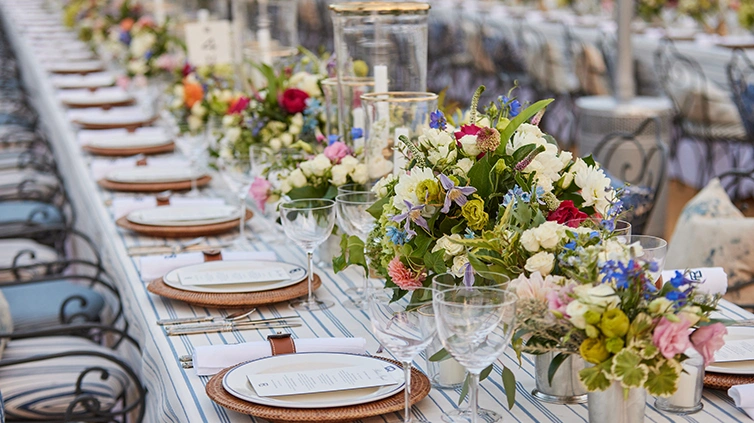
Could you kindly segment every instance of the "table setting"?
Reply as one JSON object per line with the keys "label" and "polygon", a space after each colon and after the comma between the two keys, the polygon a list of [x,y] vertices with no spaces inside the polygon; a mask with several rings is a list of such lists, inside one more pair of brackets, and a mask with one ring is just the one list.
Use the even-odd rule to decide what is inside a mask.
{"label": "table setting", "polygon": [[79,132],[79,140],[83,149],[95,155],[113,157],[126,157],[140,155],[152,155],[169,153],[175,150],[175,143],[170,135],[161,128],[157,127],[141,127],[131,132],[125,129],[83,130]]}

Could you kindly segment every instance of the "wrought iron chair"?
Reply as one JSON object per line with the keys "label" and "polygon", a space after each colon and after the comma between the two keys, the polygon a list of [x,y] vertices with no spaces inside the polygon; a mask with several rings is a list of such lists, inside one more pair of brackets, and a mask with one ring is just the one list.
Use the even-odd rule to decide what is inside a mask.
{"label": "wrought iron chair", "polygon": [[754,144],[754,65],[743,49],[734,49],[731,60],[727,66],[727,73],[733,97],[740,114],[749,142]]}
{"label": "wrought iron chair", "polygon": [[[661,131],[661,123],[658,117],[652,117],[642,122],[634,132],[615,132],[604,137],[594,149],[593,155],[612,176],[619,179],[625,186],[624,204],[629,202],[626,217],[632,225],[632,233],[642,234],[654,208],[656,200],[660,194],[665,176],[668,156],[666,147],[662,140]],[[654,140],[649,146],[638,138],[645,133],[651,128]]]}
{"label": "wrought iron chair", "polygon": [[706,77],[700,65],[694,60],[678,51],[672,40],[664,39],[655,52],[654,63],[663,90],[673,103],[675,111],[674,122],[675,131],[670,148],[671,159],[676,159],[680,143],[685,139],[697,141],[701,148],[698,167],[699,173],[697,182],[698,186],[704,186],[707,180],[713,175],[716,156],[716,147],[722,147],[726,157],[730,157],[734,168],[737,164],[738,154],[731,154],[731,145],[741,145],[746,143],[746,131],[740,123],[728,120],[738,118],[737,114],[733,116],[723,116],[712,108],[718,103],[713,101],[715,95],[719,96],[719,93]]}

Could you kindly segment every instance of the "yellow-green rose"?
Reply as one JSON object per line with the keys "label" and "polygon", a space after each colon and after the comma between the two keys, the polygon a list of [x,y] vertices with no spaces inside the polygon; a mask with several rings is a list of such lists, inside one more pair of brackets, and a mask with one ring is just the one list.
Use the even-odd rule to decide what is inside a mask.
{"label": "yellow-green rose", "polygon": [[467,202],[462,208],[462,215],[467,221],[468,227],[473,230],[482,230],[487,224],[490,216],[484,210],[484,203],[480,198],[475,198],[467,201]]}
{"label": "yellow-green rose", "polygon": [[592,310],[587,310],[584,314],[584,318],[587,324],[594,325],[598,325],[596,324],[600,323],[601,318],[601,314]]}
{"label": "yellow-green rose", "polygon": [[623,339],[621,338],[609,338],[606,342],[606,349],[610,352],[614,354],[616,354],[622,350],[625,344]]}
{"label": "yellow-green rose", "polygon": [[623,311],[617,308],[613,308],[603,313],[602,319],[600,323],[600,328],[606,337],[611,338],[617,337],[620,338],[624,337],[628,331],[630,322],[628,318]]}
{"label": "yellow-green rose", "polygon": [[607,350],[604,339],[600,338],[588,338],[583,341],[579,348],[580,355],[589,363],[598,364],[606,360],[610,357],[610,352]]}
{"label": "yellow-green rose", "polygon": [[415,192],[421,204],[422,203],[431,204],[439,201],[440,197],[440,189],[438,184],[435,180],[425,179],[418,184],[415,190]]}

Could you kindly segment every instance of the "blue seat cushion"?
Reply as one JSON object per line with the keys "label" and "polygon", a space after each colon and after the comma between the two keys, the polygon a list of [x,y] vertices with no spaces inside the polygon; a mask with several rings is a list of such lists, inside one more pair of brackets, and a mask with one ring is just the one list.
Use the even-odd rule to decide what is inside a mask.
{"label": "blue seat cushion", "polygon": [[65,301],[74,296],[80,296],[86,300],[86,305],[78,300],[71,300],[65,306],[65,316],[70,317],[76,315],[79,320],[98,321],[105,304],[103,296],[89,288],[66,280],[37,283],[25,284],[3,288],[2,291],[6,298],[10,307],[14,331],[30,330],[62,324],[59,318],[59,313]]}
{"label": "blue seat cushion", "polygon": [[30,219],[32,223],[42,224],[60,224],[64,223],[64,217],[61,211],[53,205],[47,203],[35,201],[22,200],[14,201],[0,202],[0,224],[15,222],[25,222]]}

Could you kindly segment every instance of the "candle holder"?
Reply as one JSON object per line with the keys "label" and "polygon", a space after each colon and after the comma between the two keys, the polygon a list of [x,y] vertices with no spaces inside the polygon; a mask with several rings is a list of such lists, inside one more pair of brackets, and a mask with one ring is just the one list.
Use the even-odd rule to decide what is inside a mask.
{"label": "candle holder", "polygon": [[349,92],[348,81],[354,78],[371,78],[374,82],[373,92],[425,92],[427,83],[428,19],[429,4],[422,2],[350,2],[330,5],[334,34],[334,51],[337,61],[336,74],[342,91],[338,99],[339,118],[342,123],[339,127],[339,135],[345,140],[349,140],[352,127],[346,124],[353,119],[348,115],[353,109],[343,104],[353,99]]}
{"label": "candle holder", "polygon": [[377,92],[362,95],[361,100],[366,116],[365,142],[363,154],[363,159],[368,168],[370,180],[375,181],[389,174],[397,172],[404,168],[408,161],[402,152],[406,149],[399,146],[401,136],[406,136],[410,142],[416,143],[418,137],[423,134],[425,129],[429,129],[429,114],[438,108],[438,97],[435,93],[417,92]]}
{"label": "candle holder", "polygon": [[684,371],[680,375],[678,383],[678,389],[672,396],[665,398],[657,398],[655,402],[655,407],[660,410],[681,415],[693,414],[703,409],[703,405],[701,402],[705,370],[704,369],[704,362],[701,356],[697,355],[692,355],[681,363]]}
{"label": "candle holder", "polygon": [[230,20],[230,4],[225,0],[183,0],[183,18],[188,22],[193,22],[203,19],[201,10],[206,10],[206,20]]}
{"label": "candle holder", "polygon": [[243,56],[248,62],[274,65],[287,58],[297,54],[299,44],[297,26],[297,0],[233,0],[233,17],[236,21],[233,27],[241,33],[236,35],[241,47]]}
{"label": "candle holder", "polygon": [[[343,77],[341,81],[343,90],[339,91],[337,78],[329,78],[322,81],[322,87],[325,99],[326,127],[326,136],[343,134],[342,140],[358,154],[363,150],[364,142],[363,134],[366,128],[366,119],[364,109],[361,102],[361,95],[374,91],[374,79],[369,77]],[[340,108],[343,108],[343,119],[340,118]],[[343,95],[341,100],[339,97],[339,93]]]}

